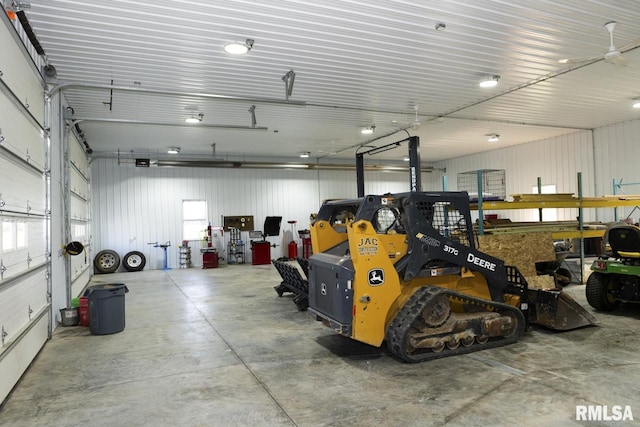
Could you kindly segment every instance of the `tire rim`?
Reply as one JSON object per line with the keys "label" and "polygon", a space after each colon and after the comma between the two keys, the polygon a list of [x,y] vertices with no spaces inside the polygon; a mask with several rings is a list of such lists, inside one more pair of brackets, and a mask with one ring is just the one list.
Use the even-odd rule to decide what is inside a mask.
{"label": "tire rim", "polygon": [[101,267],[105,269],[113,267],[115,265],[116,261],[114,256],[110,254],[104,254],[98,260]]}
{"label": "tire rim", "polygon": [[131,255],[133,256],[129,256],[126,261],[127,265],[132,266],[130,267],[135,267],[141,264],[142,262],[142,258],[138,255]]}

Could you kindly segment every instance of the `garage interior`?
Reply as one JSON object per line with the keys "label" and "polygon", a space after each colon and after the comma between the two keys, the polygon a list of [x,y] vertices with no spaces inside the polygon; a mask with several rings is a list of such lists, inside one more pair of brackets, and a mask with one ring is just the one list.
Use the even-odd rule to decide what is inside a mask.
{"label": "garage interior", "polygon": [[[640,413],[635,339],[639,275],[625,275],[622,304],[614,309],[610,293],[597,310],[587,290],[592,262],[607,254],[605,231],[614,223],[627,231],[640,221],[640,182],[636,160],[640,155],[640,6],[636,1],[482,2],[332,1],[221,2],[19,1],[4,0],[0,29],[0,315],[0,425],[463,425],[572,425],[633,423]],[[352,302],[354,330],[326,328],[332,317],[319,307],[320,268],[336,256],[334,247],[322,239],[323,207],[351,200],[387,206],[421,193],[439,195],[467,191],[469,213],[454,230],[472,235],[470,265],[444,274],[440,264],[421,270],[478,284],[492,263],[476,255],[484,253],[517,267],[533,292],[558,288],[598,323],[560,332],[533,323],[514,343],[469,352],[461,334],[459,354],[408,364],[388,340],[372,346],[362,334],[368,294]],[[340,254],[356,270],[354,290],[368,269],[371,292],[380,273],[414,291],[409,274],[420,241],[426,254],[440,246],[425,229],[381,230],[371,221],[376,239],[401,248],[387,259],[396,270],[376,266],[377,242]],[[94,329],[99,306],[119,302],[123,305],[102,315],[107,322],[122,316],[122,326],[106,332]],[[639,248],[614,248],[606,266],[620,257],[632,271]],[[441,231],[433,227],[436,239],[459,251],[451,222]],[[99,302],[96,295],[118,283],[124,294]],[[458,339],[446,343],[445,353],[458,350]],[[300,273],[302,285],[278,269]],[[392,307],[414,301],[408,291]],[[91,313],[81,310],[85,297],[95,305]],[[348,228],[351,235],[368,232],[366,226]],[[380,315],[387,331],[397,323]],[[407,248],[392,236],[406,233]],[[342,225],[331,213],[325,223]]]}

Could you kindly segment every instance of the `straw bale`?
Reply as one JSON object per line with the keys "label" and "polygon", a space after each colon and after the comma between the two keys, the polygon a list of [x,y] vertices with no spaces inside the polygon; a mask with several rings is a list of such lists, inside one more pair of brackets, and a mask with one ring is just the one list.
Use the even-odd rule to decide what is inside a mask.
{"label": "straw bale", "polygon": [[553,276],[547,275],[541,275],[537,276],[525,276],[530,289],[552,289],[556,287],[555,282]]}

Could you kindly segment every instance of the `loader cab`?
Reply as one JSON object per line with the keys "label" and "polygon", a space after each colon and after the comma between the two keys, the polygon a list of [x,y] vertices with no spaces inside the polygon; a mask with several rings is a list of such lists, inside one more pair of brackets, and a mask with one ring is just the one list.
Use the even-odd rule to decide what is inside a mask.
{"label": "loader cab", "polygon": [[403,224],[403,219],[399,211],[396,207],[383,206],[374,213],[371,223],[377,234],[384,234],[391,233],[404,234],[405,232]]}
{"label": "loader cab", "polygon": [[348,253],[348,245],[347,228],[354,219],[361,203],[361,199],[339,199],[337,200],[328,200],[324,201],[317,215],[310,225],[310,231],[312,243],[312,251],[314,254],[325,253],[329,253],[333,255],[344,255]]}

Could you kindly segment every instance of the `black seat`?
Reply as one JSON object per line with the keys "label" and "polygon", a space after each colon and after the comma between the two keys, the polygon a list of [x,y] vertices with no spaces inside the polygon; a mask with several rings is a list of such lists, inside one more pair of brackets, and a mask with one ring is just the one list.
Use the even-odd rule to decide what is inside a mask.
{"label": "black seat", "polygon": [[614,256],[620,258],[640,258],[640,228],[632,225],[624,224],[614,224],[608,230],[608,241]]}

